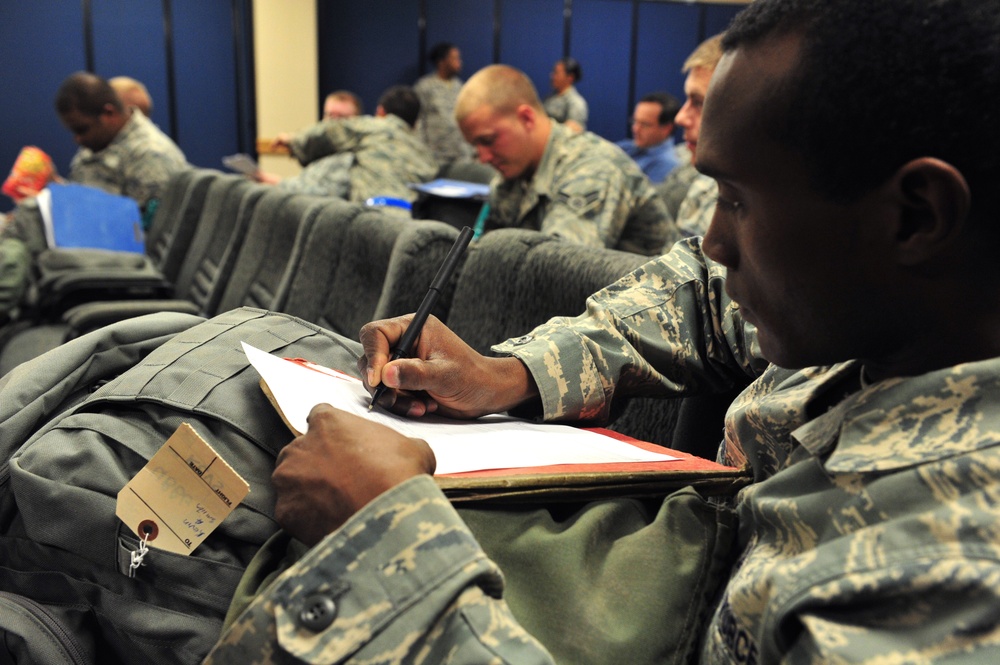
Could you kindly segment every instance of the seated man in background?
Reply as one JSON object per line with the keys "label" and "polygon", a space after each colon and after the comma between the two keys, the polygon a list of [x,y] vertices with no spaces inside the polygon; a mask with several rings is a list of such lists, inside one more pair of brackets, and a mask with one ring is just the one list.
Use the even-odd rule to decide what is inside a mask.
{"label": "seated man in background", "polygon": [[[760,375],[729,409],[720,460],[749,465],[756,480],[735,498],[740,521],[736,557],[701,641],[701,663],[994,662],[1000,649],[1000,314],[1000,273],[993,256],[1000,240],[1000,125],[984,112],[1000,82],[1000,1],[989,0],[755,0],[730,25],[708,95],[697,153],[698,166],[719,181],[720,202],[705,239],[691,238],[593,298],[581,318],[556,320],[498,348],[514,357],[486,358],[473,353],[437,322],[425,326],[413,358],[387,362],[408,318],[371,324],[363,330],[368,384],[390,386],[382,405],[416,417],[428,411],[467,418],[530,403],[548,419],[592,419],[606,415],[614,391],[647,387],[663,393],[718,388],[731,372]],[[273,478],[279,494],[275,515],[284,528],[315,548],[257,599],[223,640],[211,662],[246,662],[253,654],[327,653],[360,660],[390,653],[400,662],[429,653],[449,653],[451,662],[552,662],[518,627],[500,596],[500,580],[431,479],[434,457],[423,443],[320,404],[311,415],[309,433],[282,450]],[[312,631],[296,618],[297,599],[322,585],[339,590],[336,618]],[[938,97],[949,101],[931,114],[921,102]],[[648,564],[633,571],[641,579],[658,573]]]}
{"label": "seated man in background", "polygon": [[94,186],[106,191],[135,199],[143,209],[161,194],[172,174],[188,166],[183,154],[176,144],[145,116],[136,114],[124,105],[112,86],[100,77],[86,71],[72,75],[63,82],[57,94],[56,105],[62,123],[72,132],[77,143],[81,146],[72,160],[68,179],[72,182]]}
{"label": "seated man in background", "polygon": [[[175,143],[143,114],[124,104],[115,89],[103,78],[88,72],[77,72],[64,79],[56,95],[55,106],[63,124],[73,135],[80,147],[72,159],[68,181],[135,199],[147,222],[173,173],[189,167],[182,152]],[[40,213],[34,199],[28,199],[18,206],[0,232],[0,237],[4,242],[0,250],[22,257],[17,261],[0,260],[5,272],[0,278],[0,284],[7,284],[12,295],[21,292],[28,279],[28,266],[24,259],[46,248]],[[0,301],[0,313],[14,307],[16,303]],[[23,243],[24,247],[16,248],[13,243]]]}
{"label": "seated man in background", "polygon": [[643,96],[636,105],[631,122],[632,139],[621,140],[617,145],[633,158],[653,184],[662,182],[680,163],[672,135],[675,127],[674,118],[681,106],[674,96],[664,92],[654,92]]}
{"label": "seated man in background", "polygon": [[554,92],[546,98],[543,105],[546,113],[557,122],[565,124],[568,128],[578,132],[585,130],[589,115],[588,104],[582,95],[576,90],[575,85],[582,77],[582,70],[578,61],[570,57],[565,57],[556,62],[550,75],[550,82]]}
{"label": "seated man in background", "polygon": [[[686,235],[704,235],[712,216],[717,189],[713,179],[698,173],[694,163],[700,127],[702,108],[711,77],[722,55],[721,35],[717,35],[701,43],[683,64],[682,71],[687,74],[684,85],[686,101],[675,117],[675,123],[683,129],[684,147],[688,153],[688,163],[674,170],[657,188],[667,207],[668,213]],[[685,203],[690,191],[691,200]],[[683,205],[684,213],[679,212]]]}
{"label": "seated man in background", "polygon": [[[328,94],[324,101],[322,112],[321,121],[355,117],[364,114],[363,102],[355,93],[345,90],[338,90]],[[281,152],[290,152],[290,145],[295,135],[287,132],[279,132],[271,143],[270,149]]]}
{"label": "seated man in background", "polygon": [[479,160],[494,167],[499,173],[491,186],[485,230],[509,227],[534,229],[578,244],[619,249],[646,255],[656,255],[680,236],[669,224],[662,202],[636,164],[613,144],[591,133],[573,133],[547,116],[529,79],[520,71],[505,65],[491,65],[472,76],[462,89],[456,107],[456,117],[466,139],[477,151]]}
{"label": "seated man in background", "polygon": [[407,86],[393,86],[384,92],[380,99],[374,116],[362,116],[326,120],[292,138],[289,143],[290,152],[305,168],[299,175],[287,179],[261,172],[257,177],[260,182],[275,184],[292,191],[324,196],[335,196],[353,201],[363,202],[374,197],[389,197],[413,202],[417,195],[408,185],[412,183],[426,182],[436,177],[438,166],[429,150],[413,129],[419,112],[420,101],[413,89]]}
{"label": "seated man in background", "polygon": [[124,76],[117,76],[108,80],[109,84],[113,87],[126,107],[137,108],[148,118],[152,118],[153,103],[146,87],[139,81],[130,77]]}
{"label": "seated man in background", "polygon": [[328,94],[324,101],[322,120],[328,120],[358,116],[364,113],[363,101],[355,93],[344,90],[338,90]]}
{"label": "seated man in background", "polygon": [[459,77],[462,67],[461,51],[453,44],[444,41],[431,48],[427,56],[435,70],[420,78],[413,87],[421,102],[421,110],[417,125],[418,131],[423,140],[431,149],[439,164],[444,166],[460,160],[467,161],[473,159],[473,153],[463,138],[455,120],[455,103],[463,82]]}

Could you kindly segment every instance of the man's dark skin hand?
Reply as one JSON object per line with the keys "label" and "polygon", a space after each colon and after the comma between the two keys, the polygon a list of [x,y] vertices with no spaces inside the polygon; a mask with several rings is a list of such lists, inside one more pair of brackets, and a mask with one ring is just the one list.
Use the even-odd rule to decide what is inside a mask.
{"label": "man's dark skin hand", "polygon": [[393,348],[409,324],[412,315],[368,323],[359,332],[365,354],[358,360],[358,368],[367,389],[371,392],[383,381],[388,389],[378,403],[380,407],[411,417],[418,417],[430,413],[465,419],[506,411],[536,397],[538,393],[534,380],[522,362],[514,357],[493,358],[479,354],[434,316],[429,317],[418,339],[412,357],[389,362]]}
{"label": "man's dark skin hand", "polygon": [[436,464],[433,452],[425,441],[407,437],[382,425],[337,409],[327,404],[318,404],[309,413],[307,433],[296,438],[279,453],[271,480],[277,494],[274,518],[285,531],[308,546],[313,546],[341,526],[355,513],[383,492],[419,474],[433,474]]}

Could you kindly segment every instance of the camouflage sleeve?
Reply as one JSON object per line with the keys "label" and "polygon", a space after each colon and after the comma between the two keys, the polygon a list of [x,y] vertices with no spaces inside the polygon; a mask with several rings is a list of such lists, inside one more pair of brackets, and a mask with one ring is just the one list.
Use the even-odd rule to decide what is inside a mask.
{"label": "camouflage sleeve", "polygon": [[640,202],[635,205],[626,223],[615,249],[648,256],[660,255],[684,237],[680,230],[669,217],[662,199],[656,193],[650,184],[639,198]]}
{"label": "camouflage sleeve", "polygon": [[724,293],[725,268],[702,255],[699,237],[677,243],[670,252],[653,260],[588,299],[586,312],[576,318],[556,317],[525,336],[506,341],[492,348],[496,352],[518,357],[526,365],[540,389],[545,419],[607,421],[614,393],[678,396],[708,391],[721,392],[745,383],[762,372],[768,363],[761,357],[754,327],[744,322],[735,303]]}
{"label": "camouflage sleeve", "polygon": [[[922,551],[921,562],[896,561],[885,569],[864,575],[853,574],[847,582],[832,576],[818,592],[803,595],[803,599],[792,612],[781,611],[782,625],[801,626],[801,631],[787,650],[782,662],[793,664],[850,663],[923,662],[974,663],[993,662],[1000,644],[996,613],[1000,598],[996,581],[1000,575],[998,561],[987,556],[963,558],[942,550],[934,557],[930,549]],[[843,588],[851,588],[852,594],[840,594]]]}
{"label": "camouflage sleeve", "polygon": [[318,123],[294,136],[289,146],[290,152],[299,162],[302,166],[306,166],[312,162],[332,154],[338,151],[328,130],[334,122],[327,121]]}
{"label": "camouflage sleeve", "polygon": [[699,174],[693,180],[680,204],[677,215],[677,224],[682,233],[686,236],[703,236],[707,231],[715,211],[718,194],[718,183],[712,178]]}
{"label": "camouflage sleeve", "polygon": [[528,665],[552,662],[550,655],[515,621],[501,597],[502,577],[429,476],[409,480],[380,496],[319,544],[265,590],[223,636],[205,662],[211,664],[394,662],[464,665],[487,663]]}
{"label": "camouflage sleeve", "polygon": [[544,233],[560,237],[575,243],[598,247],[614,247],[617,243],[630,210],[630,196],[624,185],[624,173],[602,170],[599,177],[595,169],[578,168],[572,177],[557,183],[546,206],[539,230]]}
{"label": "camouflage sleeve", "polygon": [[657,208],[645,217],[644,246],[632,249],[644,249],[640,253],[648,255],[659,253],[668,240],[669,222],[662,210],[662,206],[640,172],[629,174],[598,156],[592,156],[571,169],[566,169],[561,177],[554,180],[550,197],[546,203],[539,231],[579,244],[613,248],[617,247],[627,225],[633,221],[633,213],[648,203]]}
{"label": "camouflage sleeve", "polygon": [[278,187],[287,191],[318,196],[331,196],[346,199],[350,193],[350,169],[354,161],[354,156],[350,153],[330,155],[316,160],[305,166],[298,175],[283,179],[279,182]]}
{"label": "camouflage sleeve", "polygon": [[173,155],[153,150],[149,150],[134,159],[123,161],[123,181],[121,185],[121,194],[135,200],[141,209],[145,209],[151,200],[160,198],[164,191],[171,175],[187,167],[184,162],[179,160]]}
{"label": "camouflage sleeve", "polygon": [[571,120],[579,123],[582,129],[586,129],[588,118],[588,107],[587,103],[583,97],[578,94],[568,97],[566,115],[564,122]]}

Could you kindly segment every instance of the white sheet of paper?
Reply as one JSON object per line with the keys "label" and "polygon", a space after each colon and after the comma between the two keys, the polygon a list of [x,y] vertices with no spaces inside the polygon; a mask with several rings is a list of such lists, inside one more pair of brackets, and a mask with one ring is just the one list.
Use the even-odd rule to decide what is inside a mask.
{"label": "white sheet of paper", "polygon": [[307,415],[315,404],[325,403],[383,424],[408,436],[425,439],[436,455],[438,475],[490,469],[527,467],[562,464],[583,464],[668,461],[678,459],[671,455],[656,453],[589,431],[562,425],[533,423],[519,419],[493,415],[470,422],[434,417],[408,419],[379,409],[369,410],[370,396],[359,380],[345,375],[337,378],[286,360],[244,343],[243,348],[253,366],[264,380],[288,421],[299,432],[307,431]]}

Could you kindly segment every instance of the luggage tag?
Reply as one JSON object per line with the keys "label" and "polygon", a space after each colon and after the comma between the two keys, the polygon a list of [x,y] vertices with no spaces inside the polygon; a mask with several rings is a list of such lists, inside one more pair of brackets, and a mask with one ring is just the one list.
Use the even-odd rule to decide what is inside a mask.
{"label": "luggage tag", "polygon": [[147,546],[183,555],[189,554],[228,516],[250,491],[248,483],[200,437],[188,423],[183,423],[139,472],[117,495],[116,515],[140,538],[139,550],[133,553],[129,576],[133,576],[148,550]]}

